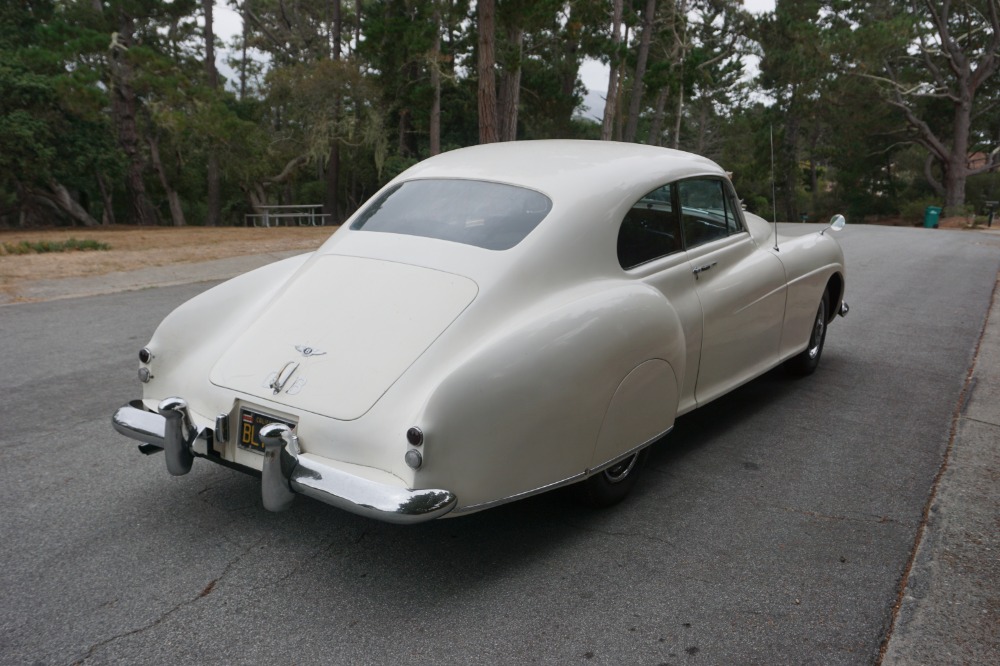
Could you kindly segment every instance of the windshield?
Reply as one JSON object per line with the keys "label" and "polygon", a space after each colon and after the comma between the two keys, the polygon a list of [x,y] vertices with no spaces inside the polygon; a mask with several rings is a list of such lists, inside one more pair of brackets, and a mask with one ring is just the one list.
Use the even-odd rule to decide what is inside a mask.
{"label": "windshield", "polygon": [[489,182],[457,179],[407,181],[388,190],[369,204],[350,229],[421,236],[461,243],[491,250],[506,250],[515,246],[545,218],[552,206],[551,200],[541,193],[521,187]]}

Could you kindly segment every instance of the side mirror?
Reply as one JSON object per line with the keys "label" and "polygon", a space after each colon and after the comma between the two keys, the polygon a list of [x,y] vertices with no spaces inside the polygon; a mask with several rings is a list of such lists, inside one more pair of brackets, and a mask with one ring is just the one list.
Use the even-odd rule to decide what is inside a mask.
{"label": "side mirror", "polygon": [[829,225],[827,228],[820,232],[822,236],[827,230],[838,231],[842,230],[846,225],[846,220],[843,215],[837,214],[832,217]]}

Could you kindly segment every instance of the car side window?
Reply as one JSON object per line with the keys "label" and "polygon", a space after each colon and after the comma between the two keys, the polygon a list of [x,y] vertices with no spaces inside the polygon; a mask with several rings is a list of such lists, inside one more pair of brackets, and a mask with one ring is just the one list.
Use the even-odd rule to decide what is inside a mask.
{"label": "car side window", "polygon": [[680,227],[679,221],[674,207],[672,186],[668,184],[650,192],[633,205],[623,220],[619,232],[617,243],[618,258],[623,269],[628,269],[673,253],[682,249]]}
{"label": "car side window", "polygon": [[724,186],[726,196],[727,212],[727,216],[730,226],[730,234],[740,233],[745,231],[744,223],[742,217],[742,209],[740,201],[731,184],[727,182]]}
{"label": "car side window", "polygon": [[723,238],[743,230],[741,226],[727,194],[722,180],[714,178],[696,178],[677,182],[678,195],[681,212],[681,221],[686,247],[691,248]]}

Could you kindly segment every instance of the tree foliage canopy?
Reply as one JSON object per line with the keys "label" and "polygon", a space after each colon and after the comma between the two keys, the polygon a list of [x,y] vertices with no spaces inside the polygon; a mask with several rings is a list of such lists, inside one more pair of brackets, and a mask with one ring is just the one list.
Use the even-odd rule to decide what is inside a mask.
{"label": "tree foliage canopy", "polygon": [[[260,204],[323,203],[331,217],[341,221],[396,173],[434,153],[486,140],[565,138],[624,140],[674,147],[707,155],[729,169],[750,210],[787,219],[820,219],[842,209],[858,221],[866,216],[911,214],[931,202],[961,211],[1000,196],[1000,0],[776,0],[774,11],[752,16],[735,0],[227,0],[243,19],[243,30],[223,45],[205,25],[212,5],[204,0],[7,0],[0,9],[0,225],[133,223],[148,224],[216,223],[212,211],[221,207],[221,223],[234,224]],[[606,100],[586,110],[604,90],[588,92],[580,78],[581,66],[601,62],[610,68]],[[213,46],[226,81],[216,86],[207,43]],[[777,174],[771,183],[772,144]]]}

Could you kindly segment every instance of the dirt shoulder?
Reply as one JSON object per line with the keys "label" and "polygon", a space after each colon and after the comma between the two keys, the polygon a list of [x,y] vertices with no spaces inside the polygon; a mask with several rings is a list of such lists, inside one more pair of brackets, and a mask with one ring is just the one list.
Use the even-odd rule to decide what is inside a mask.
{"label": "dirt shoulder", "polygon": [[[195,281],[223,280],[269,262],[318,248],[336,229],[331,227],[219,228],[181,227],[115,227],[32,230],[0,230],[0,305],[22,302],[81,296]],[[25,241],[30,243],[67,241],[72,238],[81,241],[95,241],[107,245],[111,249],[30,254],[13,254],[6,251],[5,246],[13,247]],[[947,228],[961,228],[954,218],[944,221]],[[1000,224],[995,224],[993,229],[980,231],[1000,235]]]}
{"label": "dirt shoulder", "polygon": [[[154,267],[205,262],[243,256],[314,250],[330,236],[335,228],[295,227],[256,228],[228,227],[218,228],[112,227],[95,229],[84,228],[16,231],[0,231],[0,292],[13,297],[28,284],[38,281],[93,277]],[[15,246],[24,241],[31,243],[67,241],[71,238],[81,241],[92,240],[108,245],[111,249],[30,254],[9,254],[3,246]]]}

